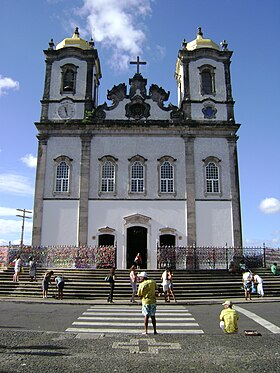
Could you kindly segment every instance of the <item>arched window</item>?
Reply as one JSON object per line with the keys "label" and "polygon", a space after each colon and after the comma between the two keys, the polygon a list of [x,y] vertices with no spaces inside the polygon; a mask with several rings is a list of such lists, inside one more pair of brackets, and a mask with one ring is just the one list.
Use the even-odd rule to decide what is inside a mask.
{"label": "arched window", "polygon": [[134,193],[143,193],[144,191],[144,168],[143,164],[140,163],[140,161],[135,161],[131,166],[131,182],[130,180],[131,192]]}
{"label": "arched window", "polygon": [[61,84],[61,93],[69,93],[74,94],[76,90],[76,82],[77,66],[76,66],[72,64],[67,64],[61,67],[62,70],[61,75],[62,73]]}
{"label": "arched window", "polygon": [[208,71],[203,71],[201,75],[202,85],[204,95],[205,94],[212,94],[212,80],[211,73]]}
{"label": "arched window", "polygon": [[210,162],[206,165],[205,169],[206,189],[206,193],[220,193],[220,188],[219,173],[219,169],[215,162]]}
{"label": "arched window", "polygon": [[209,65],[204,65],[200,67],[199,68],[200,72],[201,86],[201,94],[204,95],[214,95],[215,93],[215,69],[213,66]]}
{"label": "arched window", "polygon": [[101,192],[114,192],[115,190],[115,165],[112,163],[113,162],[108,160],[103,163],[101,173]]}
{"label": "arched window", "polygon": [[69,192],[69,178],[70,168],[68,164],[64,161],[62,161],[57,165],[56,170],[55,188],[55,192]]}
{"label": "arched window", "polygon": [[174,171],[173,167],[169,161],[165,161],[161,164],[160,169],[160,192],[163,193],[173,193],[174,191]]}
{"label": "arched window", "polygon": [[145,162],[148,160],[138,154],[127,160],[129,161],[129,193],[141,193],[145,194],[146,190],[146,166]]}

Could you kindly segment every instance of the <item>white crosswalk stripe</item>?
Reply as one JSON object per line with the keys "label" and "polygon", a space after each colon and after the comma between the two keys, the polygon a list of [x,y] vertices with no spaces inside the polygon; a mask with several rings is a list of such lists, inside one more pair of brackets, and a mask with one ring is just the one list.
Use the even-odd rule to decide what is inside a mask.
{"label": "white crosswalk stripe", "polygon": [[[117,305],[96,305],[92,306],[85,312],[76,321],[72,323],[72,327],[67,328],[65,332],[84,333],[111,333],[140,334],[143,330],[143,316],[141,313],[141,305]],[[158,333],[163,334],[202,334],[204,333],[192,315],[184,306],[176,305],[158,305],[156,315]],[[152,328],[151,321],[149,321],[149,332],[152,333]]]}

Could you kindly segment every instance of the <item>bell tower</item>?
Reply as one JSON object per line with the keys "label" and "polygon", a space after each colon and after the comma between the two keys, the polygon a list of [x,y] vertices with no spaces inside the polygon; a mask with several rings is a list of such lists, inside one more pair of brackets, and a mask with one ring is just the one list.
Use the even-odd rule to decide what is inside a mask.
{"label": "bell tower", "polygon": [[41,121],[78,120],[82,120],[85,116],[85,111],[90,111],[97,106],[99,81],[101,77],[100,61],[92,39],[88,42],[80,38],[78,27],[76,28],[72,37],[66,38],[61,42],[55,46],[53,40],[50,41],[48,50],[44,51],[46,58],[46,68],[44,92],[42,101]]}
{"label": "bell tower", "polygon": [[198,28],[197,36],[195,40],[188,42],[184,40],[178,54],[175,77],[177,81],[178,91],[178,106],[182,109],[185,119],[200,121],[204,122],[207,121],[223,122],[227,121],[234,122],[234,113],[233,109],[234,103],[232,96],[230,73],[230,59],[233,53],[227,49],[227,44],[224,40],[220,47],[210,39],[205,39],[202,32],[201,28]]}

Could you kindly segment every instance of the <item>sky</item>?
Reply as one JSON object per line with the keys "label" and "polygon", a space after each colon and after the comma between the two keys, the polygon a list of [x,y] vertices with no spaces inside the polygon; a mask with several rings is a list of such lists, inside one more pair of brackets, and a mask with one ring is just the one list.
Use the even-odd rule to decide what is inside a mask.
{"label": "sky", "polygon": [[[55,44],[72,35],[75,27],[79,27],[80,36],[88,41],[92,36],[100,58],[102,74],[99,104],[106,102],[107,90],[120,83],[126,83],[135,74],[135,66],[128,64],[138,56],[148,64],[140,68],[142,75],[148,79],[148,85],[157,84],[170,93],[169,101],[177,106],[177,89],[174,75],[177,56],[184,37],[188,42],[196,38],[197,28],[201,27],[205,38],[209,38],[218,44],[225,39],[228,43],[228,49],[233,51],[231,67],[231,78],[235,110],[235,121],[242,124],[239,131],[238,150],[242,217],[243,246],[250,247],[264,246],[280,248],[280,142],[279,90],[280,32],[279,26],[280,12],[280,0],[274,0],[199,0],[0,0],[1,9],[0,18],[1,29],[0,90],[0,245],[20,243],[22,222],[20,209],[33,210],[37,147],[36,129],[34,123],[40,120],[41,100],[44,86],[45,64],[43,51],[52,37]],[[24,244],[31,244],[32,219],[25,219]]]}

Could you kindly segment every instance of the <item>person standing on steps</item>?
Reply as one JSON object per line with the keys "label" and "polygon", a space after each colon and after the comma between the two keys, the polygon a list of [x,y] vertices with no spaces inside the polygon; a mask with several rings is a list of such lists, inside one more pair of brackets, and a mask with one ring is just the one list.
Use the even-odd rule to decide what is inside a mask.
{"label": "person standing on steps", "polygon": [[136,258],[135,256],[134,262],[136,266],[137,269],[140,269],[142,264],[142,258],[140,253],[137,253]]}
{"label": "person standing on steps", "polygon": [[51,277],[52,277],[54,273],[51,269],[51,271],[48,271],[44,274],[42,282],[43,298],[47,298],[48,295],[49,285],[51,281]]}
{"label": "person standing on steps", "polygon": [[137,276],[136,269],[134,265],[132,265],[130,269],[130,282],[132,289],[132,296],[130,302],[132,303],[136,303],[135,298],[136,293],[137,295]]}
{"label": "person standing on steps", "polygon": [[109,282],[110,290],[107,300],[108,303],[113,303],[113,299],[115,283],[116,276],[115,275],[115,269],[113,266],[110,270],[108,282]]}
{"label": "person standing on steps", "polygon": [[166,302],[170,302],[170,296],[168,301],[169,286],[170,284],[169,274],[169,270],[166,268],[164,272],[163,272],[161,277],[163,290],[164,294],[165,303]]}
{"label": "person standing on steps", "polygon": [[63,298],[63,293],[65,282],[63,275],[59,275],[55,277],[55,281],[57,289],[58,294],[57,295],[57,299],[58,299],[62,300]]}
{"label": "person standing on steps", "polygon": [[264,296],[263,283],[263,279],[257,274],[252,274],[254,284],[257,285],[257,292],[259,298],[259,296],[263,297]]}
{"label": "person standing on steps", "polygon": [[252,286],[252,282],[253,278],[252,277],[252,273],[248,271],[246,272],[244,272],[242,276],[244,292],[245,294],[245,299],[246,301],[249,297],[249,300],[251,300]]}
{"label": "person standing on steps", "polygon": [[175,303],[177,303],[177,301],[174,293],[173,278],[173,274],[171,269],[169,269],[168,272],[169,285],[168,294],[168,300],[170,303],[170,296],[172,296],[174,300]]}
{"label": "person standing on steps", "polygon": [[148,334],[148,325],[149,317],[151,317],[152,324],[153,326],[154,334],[157,334],[156,323],[156,316],[155,318],[156,310],[156,290],[157,286],[155,280],[149,280],[146,272],[141,272],[138,276],[140,283],[138,290],[138,295],[142,301],[142,313],[144,316],[144,334]]}
{"label": "person standing on steps", "polygon": [[36,263],[33,257],[31,255],[29,258],[29,271],[30,281],[36,281]]}
{"label": "person standing on steps", "polygon": [[22,264],[22,260],[20,255],[17,255],[16,259],[13,260],[14,265],[14,269],[13,282],[19,282],[19,277],[21,272]]}

